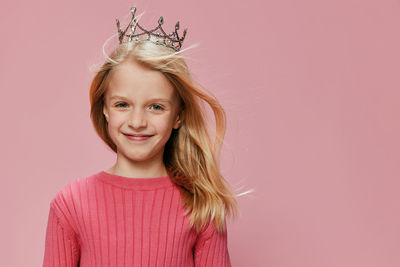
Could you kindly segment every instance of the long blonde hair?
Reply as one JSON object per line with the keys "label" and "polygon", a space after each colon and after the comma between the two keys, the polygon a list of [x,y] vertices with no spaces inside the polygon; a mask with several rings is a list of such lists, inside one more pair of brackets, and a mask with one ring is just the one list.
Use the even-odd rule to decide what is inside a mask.
{"label": "long blonde hair", "polygon": [[[179,129],[173,129],[170,137],[165,146],[163,160],[171,180],[177,185],[180,191],[185,209],[185,215],[190,213],[189,225],[199,232],[209,222],[213,221],[218,232],[226,231],[226,216],[237,217],[238,203],[230,185],[220,173],[219,164],[219,159],[226,128],[226,116],[224,110],[216,98],[204,92],[195,86],[187,65],[182,54],[164,46],[155,44],[149,41],[143,42],[136,42],[122,43],[107,57],[105,62],[96,73],[91,83],[90,89],[91,119],[97,133],[100,137],[113,151],[117,153],[117,148],[108,134],[107,122],[103,113],[104,97],[109,83],[110,71],[118,65],[127,60],[135,60],[147,66],[164,74],[176,91],[181,103],[181,113],[184,119]],[[216,126],[215,131],[215,142],[212,143],[206,123],[206,116],[203,103],[207,103],[213,112]]]}

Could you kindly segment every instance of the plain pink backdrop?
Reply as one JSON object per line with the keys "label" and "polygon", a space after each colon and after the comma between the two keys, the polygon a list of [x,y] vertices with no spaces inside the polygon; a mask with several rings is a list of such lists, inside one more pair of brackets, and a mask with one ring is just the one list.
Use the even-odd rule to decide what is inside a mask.
{"label": "plain pink backdrop", "polygon": [[278,267],[400,267],[400,141],[400,30],[400,2],[396,0],[347,0],[325,1],[314,0],[238,1],[76,1],[15,1],[2,1],[1,16],[1,59],[0,63],[2,176],[1,197],[1,266],[41,266],[44,250],[45,232],[50,201],[60,189],[70,181],[111,167],[116,157],[96,135],[90,122],[88,90],[92,73],[88,70],[92,64],[101,62],[103,41],[116,32],[115,18],[129,18],[129,8],[135,4],[139,12],[146,11],[143,21],[150,27],[163,14],[167,31],[171,31],[179,19],[182,28],[189,27],[184,47],[198,42],[200,46],[185,53],[196,59],[189,63],[197,79],[217,96],[227,110],[228,126],[222,162],[223,174],[239,192],[255,187],[254,193],[238,198],[242,214],[238,220],[228,222],[228,242],[233,266]]}

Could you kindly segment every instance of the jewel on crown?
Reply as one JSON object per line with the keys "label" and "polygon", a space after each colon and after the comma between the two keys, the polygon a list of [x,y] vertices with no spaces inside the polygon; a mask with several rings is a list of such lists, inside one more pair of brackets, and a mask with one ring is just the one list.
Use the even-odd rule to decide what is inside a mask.
{"label": "jewel on crown", "polygon": [[[162,16],[158,19],[158,26],[153,29],[149,30],[144,29],[141,25],[139,25],[136,16],[135,18],[136,7],[132,7],[131,10],[132,18],[127,26],[123,32],[120,28],[120,23],[118,19],[116,19],[116,22],[118,29],[119,40],[120,44],[125,42],[138,41],[144,41],[148,40],[159,45],[163,45],[173,49],[178,52],[181,49],[183,41],[185,37],[187,32],[187,27],[183,32],[183,36],[179,37],[178,33],[179,27],[179,20],[175,26],[175,31],[170,34],[166,34],[161,25],[165,22]],[[134,32],[139,28],[142,32],[136,33]]]}

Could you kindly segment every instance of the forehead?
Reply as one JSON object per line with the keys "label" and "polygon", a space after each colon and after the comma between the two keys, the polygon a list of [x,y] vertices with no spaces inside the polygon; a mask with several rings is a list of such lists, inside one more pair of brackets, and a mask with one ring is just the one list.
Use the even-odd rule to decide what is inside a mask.
{"label": "forehead", "polygon": [[134,62],[124,62],[113,69],[110,73],[110,78],[107,90],[107,96],[110,98],[116,95],[122,96],[128,98],[166,98],[171,100],[174,98],[175,92],[174,88],[165,76],[159,71],[151,69],[141,64]]}

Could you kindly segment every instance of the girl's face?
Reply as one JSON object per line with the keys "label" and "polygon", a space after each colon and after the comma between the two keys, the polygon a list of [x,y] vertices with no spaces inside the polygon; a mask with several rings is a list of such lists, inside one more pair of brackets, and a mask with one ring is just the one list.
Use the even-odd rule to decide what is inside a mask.
{"label": "girl's face", "polygon": [[124,62],[111,71],[110,82],[105,95],[105,101],[103,112],[108,122],[108,131],[111,138],[117,147],[117,155],[131,161],[145,161],[162,160],[165,145],[171,134],[172,128],[178,129],[182,121],[178,115],[179,109],[179,102],[173,87],[167,79],[161,72],[154,70],[148,68],[135,62]]}

